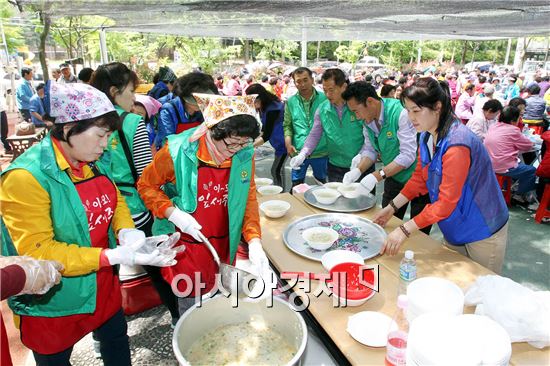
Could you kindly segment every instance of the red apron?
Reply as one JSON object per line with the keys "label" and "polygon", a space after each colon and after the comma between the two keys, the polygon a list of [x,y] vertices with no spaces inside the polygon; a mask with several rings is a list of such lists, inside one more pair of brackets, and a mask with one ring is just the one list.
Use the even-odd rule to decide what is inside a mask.
{"label": "red apron", "polygon": [[[121,294],[118,276],[113,273],[113,266],[101,268],[96,274],[97,282],[96,311],[91,314],[78,314],[58,317],[22,316],[20,326],[22,343],[30,349],[41,354],[52,354],[60,352],[72,346],[90,332],[98,328],[115,314],[121,307]],[[108,248],[108,230],[117,205],[117,194],[114,184],[105,176],[95,172],[96,176],[74,184],[86,211],[92,246],[96,248]]]}
{"label": "red apron", "polygon": [[192,128],[196,127],[202,123],[203,122],[188,122],[186,123],[178,123],[176,126],[176,134],[178,134]]}
{"label": "red apron", "polygon": [[[197,208],[192,215],[202,227],[201,231],[209,240],[216,250],[222,263],[229,263],[230,258],[229,237],[229,221],[227,203],[230,168],[218,168],[203,165],[198,167],[197,198]],[[201,282],[207,286],[199,292],[205,294],[214,286],[216,273],[218,273],[218,267],[207,247],[189,235],[182,233],[181,243],[186,244],[186,249],[183,253],[179,253],[176,258],[178,262],[175,266],[161,268],[161,272],[166,281],[170,284],[176,275],[181,274],[187,275],[194,284],[195,273],[200,273]],[[195,296],[196,285],[190,290],[187,282],[180,280],[178,284],[178,290],[182,292],[191,290],[190,296]]]}

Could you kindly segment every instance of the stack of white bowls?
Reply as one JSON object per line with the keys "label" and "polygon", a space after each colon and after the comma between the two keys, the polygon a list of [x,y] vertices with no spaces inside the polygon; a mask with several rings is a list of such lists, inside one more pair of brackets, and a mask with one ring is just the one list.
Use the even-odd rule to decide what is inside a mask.
{"label": "stack of white bowls", "polygon": [[448,314],[432,313],[418,316],[411,324],[407,344],[407,366],[422,365],[441,365],[452,366],[489,365],[493,366],[508,365],[511,355],[511,341],[507,332],[497,323],[488,317],[470,314],[454,316]]}
{"label": "stack of white bowls", "polygon": [[407,291],[408,303],[407,316],[409,323],[422,314],[431,313],[440,313],[452,315],[459,315],[463,313],[464,303],[464,295],[462,290],[454,283],[446,279],[434,277],[424,277],[416,280],[409,284]]}

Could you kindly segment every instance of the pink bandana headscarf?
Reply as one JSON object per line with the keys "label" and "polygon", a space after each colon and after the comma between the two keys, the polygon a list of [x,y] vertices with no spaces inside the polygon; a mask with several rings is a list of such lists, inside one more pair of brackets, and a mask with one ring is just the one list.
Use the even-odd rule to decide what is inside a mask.
{"label": "pink bandana headscarf", "polygon": [[50,116],[55,117],[55,123],[65,123],[72,122],[99,117],[107,113],[115,111],[114,106],[105,94],[97,89],[86,84],[77,83],[65,84],[59,84],[48,80],[45,90],[45,94],[46,104],[49,105],[49,112]]}
{"label": "pink bandana headscarf", "polygon": [[162,106],[160,102],[153,98],[149,96],[145,95],[135,94],[136,102],[140,103],[145,109],[147,113],[147,118],[150,119],[157,114]]}

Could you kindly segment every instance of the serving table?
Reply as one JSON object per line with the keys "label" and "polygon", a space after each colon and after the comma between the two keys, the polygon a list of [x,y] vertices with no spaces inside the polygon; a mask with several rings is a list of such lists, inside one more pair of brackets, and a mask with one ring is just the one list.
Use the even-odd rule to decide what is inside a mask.
{"label": "serving table", "polygon": [[[439,242],[421,232],[417,231],[405,242],[398,255],[392,257],[385,255],[372,258],[364,263],[379,266],[379,292],[363,305],[356,307],[333,307],[333,298],[324,293],[317,297],[294,285],[292,290],[298,297],[296,303],[309,303],[307,309],[302,312],[307,321],[319,334],[325,346],[339,365],[349,364],[356,365],[384,365],[385,348],[374,348],[363,345],[353,339],[346,330],[349,316],[362,311],[377,311],[392,317],[396,310],[399,281],[399,265],[404,249],[414,250],[417,264],[418,277],[435,276],[449,279],[464,289],[473,283],[478,276],[494,273],[466,257],[447,248]],[[262,196],[258,194],[259,203],[273,199],[283,200],[292,204],[289,211],[283,218],[273,219],[261,215],[262,239],[264,249],[276,273],[297,271],[317,273],[326,273],[320,262],[307,259],[296,254],[283,244],[283,235],[288,224],[304,216],[324,212],[305,203],[303,196],[285,193],[274,196]],[[550,365],[550,350],[539,350],[525,343],[512,343],[511,365]],[[403,222],[394,216],[385,228],[388,234]],[[356,213],[361,217],[372,219],[379,208],[374,206],[371,210]],[[465,307],[465,313],[474,313],[474,307]],[[311,281],[311,291],[317,288],[317,281]]]}

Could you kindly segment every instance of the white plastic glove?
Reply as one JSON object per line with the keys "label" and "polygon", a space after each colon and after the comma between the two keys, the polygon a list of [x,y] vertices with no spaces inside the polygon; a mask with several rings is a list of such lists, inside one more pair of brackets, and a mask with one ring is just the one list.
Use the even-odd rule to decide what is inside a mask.
{"label": "white plastic glove", "polygon": [[21,257],[13,257],[10,264],[15,264],[20,266],[25,271],[26,277],[25,284],[20,294],[44,294],[48,291],[55,285],[60,283],[61,279],[61,272],[64,268],[62,264],[56,261],[48,260],[37,260],[30,257],[23,256]]}
{"label": "white plastic glove", "polygon": [[140,230],[132,228],[123,228],[125,229],[120,229],[118,232],[118,237],[119,245],[121,246],[125,246],[131,244],[132,244],[141,240],[145,240],[146,236],[144,232]]}
{"label": "white plastic glove", "polygon": [[269,268],[269,262],[265,253],[262,247],[261,239],[255,238],[250,241],[248,245],[249,249],[249,259],[256,268],[256,272],[261,274],[270,269]]}
{"label": "white plastic glove", "polygon": [[138,252],[148,254],[152,253],[154,250],[158,250],[162,254],[169,254],[172,250],[178,253],[185,251],[185,245],[174,246],[178,243],[181,236],[179,232],[176,232],[171,235],[163,235],[148,237],[145,240],[145,244],[140,248],[139,248]]}
{"label": "white plastic glove", "polygon": [[372,174],[369,174],[361,180],[361,184],[358,189],[360,194],[365,195],[370,194],[370,193],[374,188],[378,182],[376,177],[371,173]]}
{"label": "white plastic glove", "polygon": [[358,168],[359,164],[360,163],[362,159],[362,155],[361,154],[357,154],[351,161],[350,170],[353,170],[354,168]]}
{"label": "white plastic glove", "polygon": [[299,170],[306,158],[306,154],[302,152],[299,153],[299,154],[292,158],[291,159],[289,164],[292,169],[295,170]]}
{"label": "white plastic glove", "polygon": [[105,253],[111,265],[119,264],[132,266],[133,265],[146,265],[162,267],[173,266],[176,262],[175,257],[177,253],[176,250],[170,249],[163,250],[162,253],[159,249],[155,249],[148,253],[150,247],[144,247],[147,239],[141,239],[139,241],[112,249],[106,249]]}
{"label": "white plastic glove", "polygon": [[193,216],[175,207],[174,210],[168,218],[168,220],[178,227],[181,231],[190,235],[197,241],[202,242],[199,236],[199,232],[202,227],[196,220]]}
{"label": "white plastic glove", "polygon": [[249,259],[254,267],[252,272],[261,278],[263,284],[259,282],[252,288],[251,294],[255,297],[249,301],[259,301],[267,298],[272,295],[273,290],[277,287],[277,282],[276,277],[269,265],[269,262],[265,253],[262,247],[261,240],[258,238],[254,238],[249,243]]}
{"label": "white plastic glove", "polygon": [[344,185],[347,185],[353,183],[360,177],[362,173],[361,172],[358,168],[352,168],[350,171],[345,174],[342,181]]}

